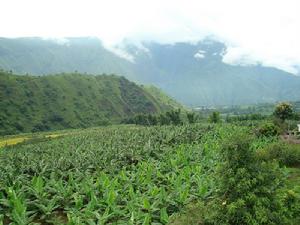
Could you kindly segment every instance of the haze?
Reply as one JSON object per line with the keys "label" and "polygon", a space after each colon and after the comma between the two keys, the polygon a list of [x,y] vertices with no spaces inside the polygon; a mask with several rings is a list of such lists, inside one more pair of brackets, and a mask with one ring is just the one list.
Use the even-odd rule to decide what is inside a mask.
{"label": "haze", "polygon": [[70,1],[48,0],[41,1],[35,0],[22,1],[18,0],[1,0],[0,27],[1,25],[0,37],[12,37],[37,36],[54,38],[88,36],[98,36],[109,49],[126,38],[136,42],[147,41],[155,41],[163,43],[186,42],[195,42],[208,36],[211,38],[225,42],[228,49],[222,61],[232,64],[241,64],[245,65],[260,64],[267,66],[272,66],[295,74],[299,74],[300,66],[300,15],[298,11],[300,5],[298,0],[272,1],[267,0],[263,1],[256,0],[246,1],[231,0],[225,1],[210,0],[170,1],[143,1],[139,0],[119,1],[113,0],[107,1],[85,0]]}

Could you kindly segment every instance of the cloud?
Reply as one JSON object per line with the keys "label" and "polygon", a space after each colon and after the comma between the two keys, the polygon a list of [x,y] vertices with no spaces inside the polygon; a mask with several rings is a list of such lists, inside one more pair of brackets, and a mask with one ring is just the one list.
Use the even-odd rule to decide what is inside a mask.
{"label": "cloud", "polygon": [[43,40],[46,40],[51,41],[59,45],[64,45],[69,46],[70,42],[67,38],[60,38],[52,37],[54,38],[48,37],[42,37]]}
{"label": "cloud", "polygon": [[261,64],[267,66],[273,66],[294,73],[299,73],[300,57],[300,16],[299,12],[300,4],[299,0],[223,0],[129,0],[125,1],[115,0],[106,1],[102,0],[29,0],[25,1],[19,0],[1,0],[0,29],[0,36],[12,37],[23,36],[63,37],[78,36],[96,36],[101,38],[106,46],[115,46],[125,38],[131,39],[136,42],[143,41],[157,41],[163,43],[172,43],[182,41],[195,42],[209,36],[226,43],[228,48],[223,60],[227,63],[236,64]]}
{"label": "cloud", "polygon": [[112,52],[116,55],[127,60],[132,63],[135,63],[135,57],[131,54],[127,52],[124,48],[118,46],[104,45],[104,47],[108,50]]}
{"label": "cloud", "polygon": [[199,50],[195,55],[194,53],[194,58],[198,59],[202,59],[206,57],[205,56],[206,51],[202,50]]}

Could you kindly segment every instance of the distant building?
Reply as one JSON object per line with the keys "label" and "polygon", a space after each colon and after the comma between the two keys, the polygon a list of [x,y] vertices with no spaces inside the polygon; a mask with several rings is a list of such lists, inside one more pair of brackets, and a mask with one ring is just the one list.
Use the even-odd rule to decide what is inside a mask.
{"label": "distant building", "polygon": [[298,126],[298,130],[300,133],[300,124],[296,125]]}

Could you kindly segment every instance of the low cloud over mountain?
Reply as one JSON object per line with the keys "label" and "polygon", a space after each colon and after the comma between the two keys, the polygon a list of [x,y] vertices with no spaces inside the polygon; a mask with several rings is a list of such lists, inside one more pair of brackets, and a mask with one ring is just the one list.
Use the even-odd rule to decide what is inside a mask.
{"label": "low cloud over mountain", "polygon": [[184,42],[169,44],[163,44],[156,42],[137,42],[128,40],[121,43],[114,49],[107,48],[100,39],[88,37],[86,38],[66,38],[62,40],[34,38],[0,39],[0,68],[22,74],[27,73],[37,75],[43,75],[56,73],[77,71],[83,73],[97,74],[104,73],[113,73],[127,77],[131,80],[144,84],[153,84],[161,88],[181,102],[191,106],[210,105],[230,105],[277,101],[278,100],[299,100],[300,92],[300,77],[273,67],[267,67],[260,63],[241,63],[232,65],[228,63],[228,46],[224,43],[210,39],[206,39],[197,43]]}

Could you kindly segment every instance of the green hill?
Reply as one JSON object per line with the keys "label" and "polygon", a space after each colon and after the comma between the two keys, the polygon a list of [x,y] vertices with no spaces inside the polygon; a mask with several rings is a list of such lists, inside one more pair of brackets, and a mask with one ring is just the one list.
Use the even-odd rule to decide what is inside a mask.
{"label": "green hill", "polygon": [[158,98],[150,90],[146,91],[141,87],[123,77],[119,77],[114,75],[100,75],[96,76],[82,75],[77,73],[43,76],[23,76],[11,74],[3,71],[0,74],[0,134],[11,134],[21,132],[39,131],[72,128],[86,127],[104,125],[112,123],[117,123],[124,118],[140,113],[157,113],[172,109],[167,96]]}
{"label": "green hill", "polygon": [[183,106],[184,105],[182,105],[172,98],[171,98],[167,95],[159,88],[155,87],[157,86],[149,85],[145,85],[147,86],[142,85],[142,87],[145,91],[151,95],[158,101],[164,104],[161,106],[164,107],[165,110],[167,110],[171,108],[176,109],[181,108],[182,110]]}

